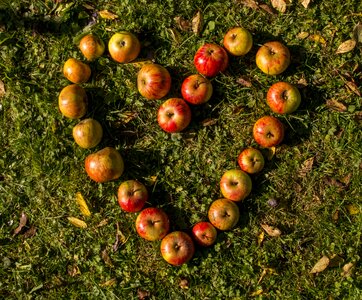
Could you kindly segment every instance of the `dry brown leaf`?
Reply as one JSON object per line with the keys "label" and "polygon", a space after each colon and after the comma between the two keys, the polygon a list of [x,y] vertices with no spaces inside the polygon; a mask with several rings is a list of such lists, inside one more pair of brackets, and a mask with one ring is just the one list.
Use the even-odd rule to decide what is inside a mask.
{"label": "dry brown leaf", "polygon": [[84,221],[74,217],[69,217],[67,218],[70,223],[75,226],[81,228],[87,228],[87,224]]}
{"label": "dry brown leaf", "polygon": [[253,0],[236,0],[237,2],[242,4],[246,6],[255,10],[258,10],[259,6],[257,2]]}
{"label": "dry brown leaf", "polygon": [[341,276],[348,277],[352,275],[352,270],[354,266],[354,264],[350,262],[350,263],[345,264],[342,269],[344,271],[340,274],[343,275]]}
{"label": "dry brown leaf", "polygon": [[340,256],[336,254],[333,254],[330,258],[329,267],[338,267],[343,263],[344,259]]}
{"label": "dry brown leaf", "polygon": [[213,119],[207,118],[209,119],[206,119],[201,122],[204,127],[210,126],[215,124],[217,123],[217,119]]}
{"label": "dry brown leaf", "polygon": [[261,231],[259,235],[258,234],[258,238],[257,240],[258,246],[261,246],[263,242],[265,235],[264,231]]}
{"label": "dry brown leaf", "polygon": [[355,48],[356,44],[356,41],[354,39],[350,39],[339,45],[339,47],[337,49],[336,54],[341,54],[346,53],[351,51]]}
{"label": "dry brown leaf", "polygon": [[298,40],[299,39],[307,39],[305,38],[309,37],[309,33],[304,31],[303,31],[301,32],[297,35]]}
{"label": "dry brown leaf", "polygon": [[319,43],[323,45],[324,46],[326,46],[326,42],[327,43],[325,39],[325,38],[318,34],[314,34],[312,35],[311,36],[310,34],[309,39],[317,43]]}
{"label": "dry brown leaf", "polygon": [[26,239],[33,237],[36,233],[36,227],[32,225],[28,230],[24,233],[23,238]]}
{"label": "dry brown leaf", "polygon": [[270,160],[268,161],[272,160],[275,155],[276,151],[276,147],[274,146],[272,147],[266,148],[265,151],[266,154],[265,155],[267,159],[268,160]]}
{"label": "dry brown leaf", "polygon": [[113,267],[113,264],[111,258],[109,257],[107,249],[105,249],[101,252],[101,256],[106,265],[111,266],[109,267]]}
{"label": "dry brown leaf", "polygon": [[102,283],[100,283],[100,286],[103,287],[107,287],[115,285],[117,283],[117,279],[116,278],[112,278],[112,279],[106,281]]}
{"label": "dry brown leaf", "polygon": [[118,18],[118,15],[115,14],[108,10],[101,10],[103,11],[99,11],[98,14],[99,14],[101,18],[106,19],[108,19],[113,20]]}
{"label": "dry brown leaf", "polygon": [[85,216],[91,216],[91,213],[88,207],[84,198],[80,192],[77,192],[76,195],[76,200],[79,206],[81,213]]}
{"label": "dry brown leaf", "polygon": [[126,243],[127,239],[126,238],[119,228],[119,225],[117,221],[116,226],[116,240],[114,244],[113,245],[113,250],[115,253],[118,249],[120,244],[122,244]]}
{"label": "dry brown leaf", "polygon": [[197,11],[195,15],[192,20],[192,30],[195,35],[199,35],[202,29],[203,23],[203,16],[201,12],[202,11]]}
{"label": "dry brown leaf", "polygon": [[347,211],[348,211],[350,215],[356,215],[360,213],[360,211],[359,207],[355,204],[348,204],[347,206],[346,204]]}
{"label": "dry brown leaf", "polygon": [[107,218],[105,219],[104,219],[97,224],[96,227],[96,228],[101,227],[102,227],[108,224],[108,218]]}
{"label": "dry brown leaf", "polygon": [[302,3],[303,7],[307,9],[311,1],[312,0],[301,0],[301,5]]}
{"label": "dry brown leaf", "polygon": [[315,273],[319,273],[323,271],[328,267],[330,260],[327,256],[324,256],[315,264],[310,272],[310,273],[314,274]]}
{"label": "dry brown leaf", "polygon": [[362,121],[362,111],[358,111],[360,112],[356,112],[354,115],[354,119],[358,122]]}
{"label": "dry brown leaf", "polygon": [[327,176],[323,179],[324,184],[331,186],[334,186],[341,190],[345,188],[345,185],[340,181],[334,178]]}
{"label": "dry brown leaf", "polygon": [[2,80],[0,80],[0,98],[5,95],[6,92],[5,87],[5,86]]}
{"label": "dry brown leaf", "polygon": [[176,16],[174,19],[179,28],[183,31],[189,31],[192,27],[192,25],[190,21],[185,19],[184,18],[180,16]]}
{"label": "dry brown leaf", "polygon": [[345,175],[341,180],[342,183],[346,186],[348,186],[350,183],[352,177],[352,173],[348,173],[350,174]]}
{"label": "dry brown leaf", "polygon": [[299,176],[301,177],[305,177],[312,169],[314,162],[315,157],[312,157],[304,161],[299,171]]}
{"label": "dry brown leaf", "polygon": [[328,99],[326,102],[326,106],[331,109],[335,111],[342,112],[343,112],[347,111],[347,107],[342,103],[334,99]]}
{"label": "dry brown leaf", "polygon": [[269,236],[276,237],[280,236],[281,235],[281,231],[277,228],[266,224],[261,224],[261,226]]}
{"label": "dry brown leaf", "polygon": [[180,280],[179,287],[182,289],[189,289],[189,281],[186,279],[184,278]]}
{"label": "dry brown leaf", "polygon": [[122,113],[121,117],[123,124],[126,124],[135,119],[138,115],[138,113],[136,112],[127,111]]}
{"label": "dry brown leaf", "polygon": [[67,268],[68,273],[71,277],[75,277],[77,275],[81,274],[81,273],[78,266],[76,265],[69,265]]}
{"label": "dry brown leaf", "polygon": [[263,289],[258,289],[260,290],[255,291],[249,295],[252,297],[255,297],[261,295],[263,293]]}
{"label": "dry brown leaf", "polygon": [[271,3],[273,7],[277,10],[282,13],[286,13],[285,12],[287,8],[287,4],[288,4],[286,0],[271,0]]}
{"label": "dry brown leaf", "polygon": [[22,211],[20,218],[18,227],[14,230],[13,236],[14,236],[18,235],[27,223],[28,219],[26,214],[23,212]]}
{"label": "dry brown leaf", "polygon": [[173,28],[169,28],[168,31],[169,32],[171,37],[175,44],[180,44],[181,42],[181,35],[178,31],[177,29]]}
{"label": "dry brown leaf", "polygon": [[252,86],[252,82],[250,80],[247,76],[241,76],[237,79],[237,83],[238,83],[246,87],[250,87]]}
{"label": "dry brown leaf", "polygon": [[361,97],[361,93],[358,87],[355,83],[355,82],[352,81],[348,81],[345,83],[348,88],[353,92],[360,97]]}
{"label": "dry brown leaf", "polygon": [[260,4],[259,7],[261,9],[273,16],[277,15],[276,11],[268,5],[266,4]]}
{"label": "dry brown leaf", "polygon": [[354,40],[358,43],[362,43],[362,24],[359,23],[354,27],[353,32],[353,36]]}
{"label": "dry brown leaf", "polygon": [[332,220],[335,222],[337,222],[339,218],[339,210],[337,209],[332,215]]}
{"label": "dry brown leaf", "polygon": [[151,292],[147,291],[141,289],[138,289],[137,291],[137,295],[139,300],[143,300],[147,299],[150,295],[150,293]]}

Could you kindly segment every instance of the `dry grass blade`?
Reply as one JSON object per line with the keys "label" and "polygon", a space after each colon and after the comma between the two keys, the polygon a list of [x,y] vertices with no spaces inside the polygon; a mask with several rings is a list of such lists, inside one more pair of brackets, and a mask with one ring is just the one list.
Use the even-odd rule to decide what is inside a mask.
{"label": "dry grass blade", "polygon": [[241,76],[237,79],[237,83],[238,83],[246,87],[250,87],[252,86],[252,82],[250,80],[247,76]]}
{"label": "dry grass blade", "polygon": [[262,294],[263,293],[263,289],[258,289],[260,290],[255,291],[249,295],[252,297],[256,297]]}
{"label": "dry grass blade", "polygon": [[261,226],[269,236],[276,237],[280,236],[281,235],[281,231],[277,228],[266,224],[261,224]]}
{"label": "dry grass blade", "polygon": [[347,53],[351,51],[355,48],[356,44],[356,41],[354,39],[350,39],[348,40],[347,40],[341,44],[339,46],[336,51],[336,54],[340,54]]}
{"label": "dry grass blade", "polygon": [[360,97],[361,97],[361,93],[358,87],[355,83],[355,82],[352,81],[348,81],[345,83],[348,88],[353,92]]}
{"label": "dry grass blade", "polygon": [[23,212],[22,212],[19,222],[19,223],[18,227],[14,230],[13,236],[14,236],[18,235],[27,223],[28,219],[26,214]]}
{"label": "dry grass blade", "polygon": [[268,5],[266,4],[260,4],[259,7],[261,9],[273,16],[277,15],[276,11]]}
{"label": "dry grass blade", "polygon": [[310,272],[311,274],[318,273],[322,272],[323,271],[328,267],[330,260],[327,256],[324,256],[315,264]]}
{"label": "dry grass blade", "polygon": [[115,278],[113,278],[111,279],[99,284],[101,287],[108,287],[113,286],[117,283],[117,279]]}
{"label": "dry grass blade", "polygon": [[259,8],[259,6],[257,2],[253,0],[236,0],[236,2],[244,5],[255,10],[258,10]]}
{"label": "dry grass blade", "polygon": [[138,68],[142,68],[144,65],[153,63],[153,61],[149,59],[145,59],[140,58],[136,59],[131,62],[126,64],[126,65],[130,65],[135,67]]}
{"label": "dry grass blade", "polygon": [[287,8],[287,1],[285,0],[271,0],[271,3],[273,7],[277,10],[282,13],[286,13],[285,12]]}
{"label": "dry grass blade", "polygon": [[314,162],[314,157],[312,157],[303,162],[303,163],[299,171],[299,176],[301,177],[305,177],[312,169]]}
{"label": "dry grass blade", "polygon": [[179,28],[183,31],[189,31],[192,27],[192,26],[191,22],[187,20],[180,16],[176,16],[174,19]]}
{"label": "dry grass blade", "polygon": [[77,192],[76,195],[76,200],[79,206],[81,213],[85,216],[91,216],[91,213],[86,202],[84,198],[80,192]]}
{"label": "dry grass blade", "polygon": [[115,14],[107,10],[103,10],[98,12],[99,16],[104,19],[108,19],[113,20],[118,18],[118,15]]}
{"label": "dry grass blade", "polygon": [[168,31],[171,37],[175,44],[180,44],[181,42],[181,34],[179,33],[177,29],[173,28],[169,28]]}
{"label": "dry grass blade", "polygon": [[197,11],[195,15],[192,20],[192,31],[193,31],[195,35],[199,35],[202,29],[203,23],[203,16],[201,12],[202,11]]}
{"label": "dry grass blade", "polygon": [[331,109],[335,111],[342,112],[343,112],[347,111],[347,107],[342,103],[334,99],[328,99],[326,102],[326,106]]}
{"label": "dry grass blade", "polygon": [[217,123],[217,119],[213,119],[207,118],[209,119],[206,119],[201,122],[204,127],[215,125]]}
{"label": "dry grass blade", "polygon": [[69,217],[67,218],[70,223],[75,226],[79,228],[87,228],[87,224],[84,221],[74,217]]}
{"label": "dry grass blade", "polygon": [[265,235],[264,231],[261,231],[259,235],[258,234],[258,238],[257,240],[258,246],[261,246],[264,240]]}
{"label": "dry grass blade", "polygon": [[358,43],[362,43],[362,24],[359,23],[354,27],[353,32],[353,36],[354,40]]}
{"label": "dry grass blade", "polygon": [[0,80],[0,98],[5,95],[6,92],[5,87],[5,86],[2,80]]}
{"label": "dry grass blade", "polygon": [[302,0],[301,3],[303,6],[303,7],[307,9],[311,1],[312,0]]}

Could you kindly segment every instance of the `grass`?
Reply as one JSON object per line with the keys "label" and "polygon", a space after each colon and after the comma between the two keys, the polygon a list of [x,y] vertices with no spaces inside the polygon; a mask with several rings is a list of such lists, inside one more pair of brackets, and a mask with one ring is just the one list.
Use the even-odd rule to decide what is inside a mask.
{"label": "grass", "polygon": [[[238,1],[165,0],[161,1],[97,1],[93,9],[84,7],[87,1],[1,1],[0,6],[0,76],[7,93],[0,98],[0,196],[0,298],[9,299],[247,299],[362,299],[361,246],[361,173],[362,169],[361,98],[346,87],[346,82],[354,80],[358,86],[362,81],[360,43],[352,52],[336,55],[335,51],[340,44],[353,36],[353,28],[361,19],[362,3],[356,0],[348,0],[339,5],[334,1],[315,1],[306,9],[297,1],[291,1],[286,13],[273,15],[249,8]],[[68,57],[83,59],[76,43],[85,30],[95,31],[105,42],[118,30],[129,30],[138,35],[142,43],[141,57],[151,57],[170,71],[173,81],[170,96],[179,96],[182,79],[195,72],[192,55],[203,42],[221,43],[224,34],[231,26],[243,25],[253,33],[254,47],[244,58],[232,58],[227,72],[212,79],[214,94],[209,103],[192,109],[193,119],[186,131],[176,134],[167,134],[158,127],[156,119],[157,108],[163,101],[147,101],[140,96],[136,87],[137,67],[114,63],[107,54],[91,64],[93,76],[84,86],[90,98],[89,115],[100,121],[106,134],[95,150],[82,150],[74,142],[70,133],[77,121],[63,118],[57,109],[57,98],[61,89],[69,84],[60,71]],[[133,229],[136,215],[122,212],[116,202],[117,188],[121,181],[136,178],[145,183],[151,195],[148,205],[160,206],[170,215],[172,229],[189,231],[193,224],[206,218],[209,204],[221,196],[218,185],[220,177],[226,170],[237,167],[236,157],[244,147],[256,145],[251,134],[252,125],[259,117],[271,113],[264,100],[268,87],[277,80],[304,84],[302,105],[294,114],[279,117],[287,127],[286,137],[260,175],[253,176],[253,193],[240,205],[241,219],[235,230],[219,234],[216,244],[207,250],[198,248],[192,261],[180,267],[170,267],[159,255],[159,242],[152,243],[141,240]],[[83,163],[87,155],[106,146],[115,146],[125,159],[125,172],[119,180],[102,184],[93,183],[85,174]],[[262,74],[254,63],[258,46],[271,39],[283,41],[292,51],[292,63],[286,72],[276,78]],[[204,23],[200,36],[179,29],[174,20],[177,15],[190,20],[197,10],[202,10]],[[310,270],[322,256],[331,256],[340,255],[341,263],[318,274],[310,274]],[[277,227],[283,232],[280,237],[265,236],[261,245],[257,242],[262,222]],[[82,216],[75,200],[76,192],[81,192],[93,212],[88,219]],[[116,20],[98,18],[96,23],[87,27],[93,12],[106,9],[118,15]],[[88,229],[75,228],[67,220],[68,215],[85,219]],[[17,236],[12,235],[23,211],[28,217],[27,225]],[[350,276],[341,276],[342,268],[347,262],[355,265]],[[327,102],[333,98],[345,106],[339,111],[333,110]],[[117,251],[113,250],[118,227],[124,237]],[[247,76],[254,86],[247,88],[236,81],[241,76]],[[172,37],[170,28],[177,29],[181,37],[178,43]],[[268,206],[269,199],[277,199],[278,207]],[[299,32],[308,32],[309,38],[298,39]],[[32,225],[36,230],[35,236],[27,232]],[[214,121],[203,127],[208,118]]]}

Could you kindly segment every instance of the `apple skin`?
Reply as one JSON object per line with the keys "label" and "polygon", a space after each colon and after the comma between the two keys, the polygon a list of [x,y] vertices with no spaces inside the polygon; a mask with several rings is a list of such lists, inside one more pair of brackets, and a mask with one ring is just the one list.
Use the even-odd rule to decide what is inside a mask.
{"label": "apple skin", "polygon": [[272,85],[269,89],[267,93],[266,100],[268,105],[273,112],[280,114],[287,114],[292,113],[297,110],[301,102],[301,95],[297,87],[289,83],[285,82],[277,82]]}
{"label": "apple skin", "polygon": [[239,219],[240,214],[239,209],[235,202],[224,198],[220,198],[222,199],[215,200],[211,205],[208,211],[208,217],[211,224],[216,228],[223,231],[233,229],[231,228],[235,227]]}
{"label": "apple skin", "polygon": [[128,180],[121,183],[118,189],[118,204],[124,211],[129,212],[136,212],[141,211],[148,199],[148,192],[146,187],[140,182],[136,180]]}
{"label": "apple skin", "polygon": [[89,66],[81,61],[77,59],[73,58],[69,58],[65,63],[63,67],[63,73],[66,78],[73,83],[78,84],[84,83],[88,81],[91,75],[91,70]]}
{"label": "apple skin", "polygon": [[183,99],[192,104],[197,105],[206,103],[211,97],[213,92],[213,88],[211,82],[206,78],[198,74],[194,74],[187,77],[183,82],[181,87],[181,91]]}
{"label": "apple skin", "polygon": [[161,128],[165,131],[171,133],[179,132],[183,130],[188,126],[191,121],[191,111],[187,103],[183,99],[179,98],[170,98],[163,103],[159,108],[158,113],[158,123]]}
{"label": "apple skin", "polygon": [[246,54],[251,50],[253,43],[253,39],[251,33],[246,29],[242,27],[237,27],[230,29],[225,35],[223,40],[223,44],[225,48],[231,55],[238,56],[242,56]]}
{"label": "apple skin", "polygon": [[220,188],[223,196],[228,199],[234,201],[238,202],[244,200],[250,193],[252,189],[252,182],[250,176],[245,172],[241,170],[237,169],[233,169],[225,172],[221,178],[220,183]]}
{"label": "apple skin", "polygon": [[85,90],[77,84],[72,84],[63,88],[59,95],[58,100],[58,106],[60,111],[65,117],[73,119],[77,119],[82,117],[86,114],[87,110],[88,104],[87,96]]}
{"label": "apple skin", "polygon": [[260,172],[264,167],[265,162],[264,158],[262,154],[258,149],[252,148],[249,148],[245,149],[239,154],[238,159],[238,163],[241,169],[242,170],[250,174],[254,174]]}
{"label": "apple skin", "polygon": [[110,39],[108,43],[108,49],[111,56],[114,61],[121,63],[127,63],[132,61],[138,57],[141,47],[140,43],[137,37],[133,34],[125,31],[121,31],[114,34]]}
{"label": "apple skin", "polygon": [[170,228],[169,219],[166,213],[162,209],[154,207],[150,207],[145,209],[140,212],[136,219],[135,226],[136,224],[136,230],[139,236],[149,241],[155,241],[160,240],[165,237],[168,232]]}
{"label": "apple skin", "polygon": [[256,121],[253,128],[253,136],[256,142],[261,146],[266,148],[275,146],[281,143],[284,137],[284,126],[282,122],[276,118],[272,116],[264,116]]}
{"label": "apple skin", "polygon": [[102,56],[105,50],[105,45],[103,41],[97,36],[92,34],[86,34],[80,41],[79,46],[80,50],[84,56],[87,60],[92,61]]}
{"label": "apple skin", "polygon": [[110,147],[106,147],[98,151],[87,156],[85,160],[85,169],[89,177],[93,180],[99,183],[107,182],[113,180],[118,179],[122,174],[124,170],[124,164],[123,159],[119,152],[114,148]]}
{"label": "apple skin", "polygon": [[266,74],[271,75],[276,75],[280,74],[286,70],[290,63],[290,53],[288,48],[283,44],[277,41],[272,41],[266,43],[259,48],[256,55],[256,63],[259,69]]}
{"label": "apple skin", "polygon": [[183,264],[188,262],[193,256],[195,251],[195,247],[192,239],[187,233],[180,231],[174,231],[165,236],[162,240],[160,248],[161,250],[161,254],[165,261],[174,266],[179,266]]}
{"label": "apple skin", "polygon": [[147,64],[142,67],[138,73],[137,78],[137,84],[138,90],[142,96],[149,100],[161,99],[168,93],[171,87],[171,77],[167,69],[160,65],[156,64]]}
{"label": "apple skin", "polygon": [[88,149],[92,148],[98,145],[100,142],[103,136],[103,130],[101,125],[97,120],[90,118],[88,118],[81,121],[76,125],[73,127],[72,134],[75,141],[81,148]]}
{"label": "apple skin", "polygon": [[204,247],[208,247],[214,244],[216,240],[217,236],[217,231],[215,227],[209,222],[199,222],[193,226],[192,231],[192,236],[195,242],[199,245]]}
{"label": "apple skin", "polygon": [[196,53],[194,57],[194,64],[198,72],[203,75],[207,77],[214,77],[219,73],[225,71],[228,65],[229,58],[227,53],[224,48],[216,44],[206,43],[199,48]]}

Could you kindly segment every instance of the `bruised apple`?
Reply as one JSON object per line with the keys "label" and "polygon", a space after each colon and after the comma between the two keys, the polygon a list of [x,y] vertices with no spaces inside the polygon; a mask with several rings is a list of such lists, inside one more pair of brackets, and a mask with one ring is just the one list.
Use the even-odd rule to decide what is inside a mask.
{"label": "bruised apple", "polygon": [[65,63],[63,67],[63,73],[66,78],[73,83],[74,83],[78,84],[87,82],[89,79],[91,74],[91,70],[89,66],[81,61],[77,59],[73,58],[69,58]]}
{"label": "bruised apple", "polygon": [[63,88],[59,95],[58,100],[58,104],[60,112],[67,118],[76,119],[83,117],[87,111],[87,96],[85,90],[77,84],[73,84],[67,86]]}
{"label": "bruised apple", "polygon": [[101,125],[97,120],[90,118],[81,121],[75,126],[74,127],[72,132],[75,142],[82,148],[88,149],[97,146],[101,140],[103,135],[103,130]]}
{"label": "bruised apple", "polygon": [[98,36],[91,34],[86,34],[81,40],[79,44],[79,46],[80,50],[87,60],[92,61],[96,59],[101,56],[104,52],[105,51],[105,47],[104,43]]}

